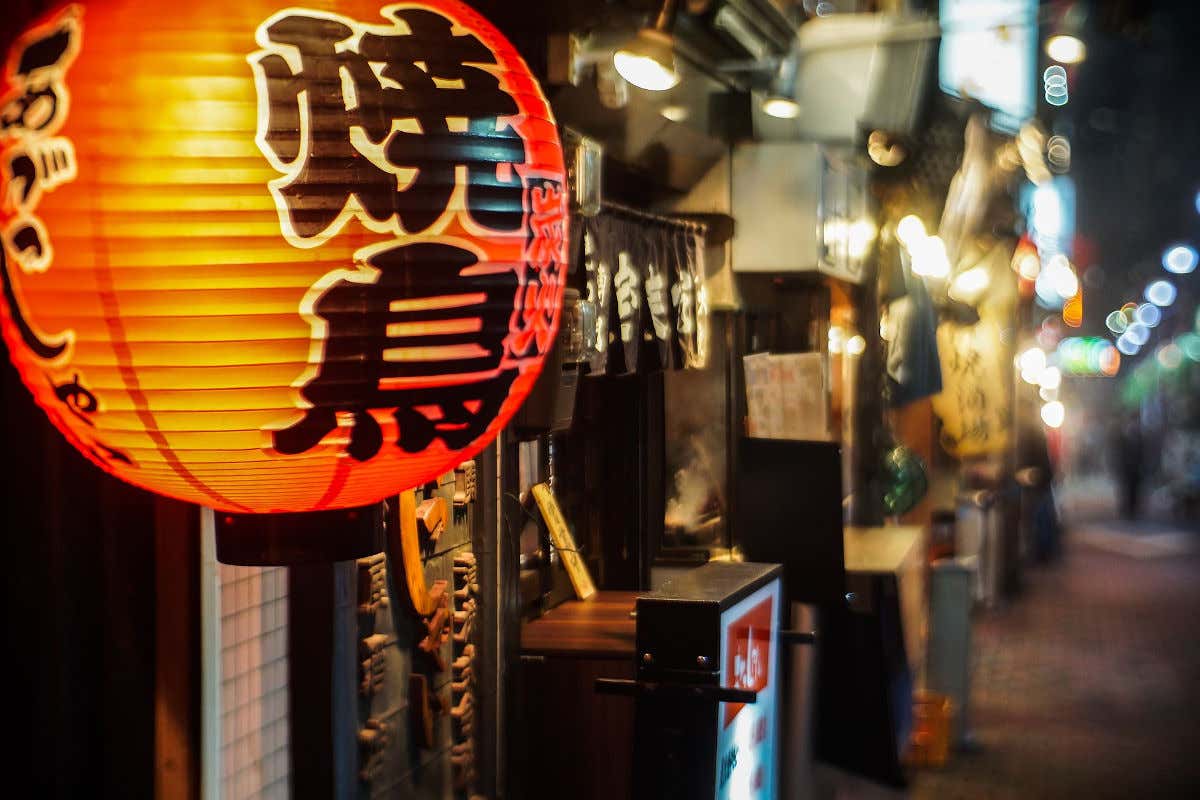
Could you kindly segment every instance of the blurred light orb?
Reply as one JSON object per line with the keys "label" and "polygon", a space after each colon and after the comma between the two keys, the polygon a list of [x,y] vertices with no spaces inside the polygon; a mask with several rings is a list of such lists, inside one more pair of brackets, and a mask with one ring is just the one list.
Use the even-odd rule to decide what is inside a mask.
{"label": "blurred light orb", "polygon": [[1060,387],[1062,376],[1061,371],[1058,367],[1052,366],[1048,366],[1042,372],[1038,382],[1042,389],[1050,391],[1055,391]]}
{"label": "blurred light orb", "polygon": [[1177,291],[1174,285],[1165,280],[1156,280],[1148,285],[1144,294],[1145,299],[1157,306],[1162,307],[1170,306],[1175,300],[1177,295]]}
{"label": "blurred light orb", "polygon": [[689,118],[690,112],[687,106],[680,104],[669,104],[660,109],[660,115],[672,122],[682,122]]}
{"label": "blurred light orb", "polygon": [[1152,328],[1157,326],[1161,320],[1162,316],[1160,309],[1152,303],[1145,303],[1140,305],[1135,313],[1136,320],[1147,327]]}
{"label": "blurred light orb", "polygon": [[1045,352],[1037,347],[1031,347],[1020,354],[1018,358],[1018,365],[1023,380],[1032,385],[1039,384],[1041,373],[1045,370],[1047,361]]}
{"label": "blurred light orb", "polygon": [[1170,343],[1160,348],[1157,353],[1156,357],[1160,365],[1166,369],[1176,369],[1181,365],[1183,357],[1181,349],[1175,343]]}
{"label": "blurred light orb", "polygon": [[1052,257],[1047,265],[1046,269],[1054,290],[1061,299],[1065,300],[1074,297],[1079,291],[1079,280],[1072,266],[1066,256],[1060,254]]}
{"label": "blurred light orb", "polygon": [[1168,248],[1163,255],[1162,264],[1167,271],[1176,274],[1187,274],[1194,271],[1200,258],[1195,248],[1188,245],[1179,244]]}
{"label": "blurred light orb", "polygon": [[1131,324],[1123,336],[1127,336],[1135,344],[1139,347],[1144,346],[1148,340],[1150,335],[1150,330],[1145,324],[1138,322]]}
{"label": "blurred light orb", "polygon": [[1036,280],[1041,270],[1041,262],[1036,252],[1027,252],[1019,258],[1018,265],[1018,272],[1022,278],[1029,280]]}
{"label": "blurred light orb", "polygon": [[1200,335],[1193,333],[1189,333],[1181,336],[1176,340],[1178,345],[1186,357],[1193,361],[1200,362]]}
{"label": "blurred light orb", "polygon": [[972,303],[990,286],[990,274],[986,266],[977,266],[962,272],[954,278],[949,294],[952,298]]}
{"label": "blurred light orb", "polygon": [[1139,352],[1140,346],[1133,341],[1128,332],[1117,338],[1116,347],[1119,352],[1127,356],[1134,356]]}
{"label": "blurred light orb", "polygon": [[905,247],[911,249],[916,243],[925,239],[927,234],[923,223],[921,219],[915,215],[910,214],[902,218],[898,223],[896,227],[896,235]]}
{"label": "blurred light orb", "polygon": [[1125,332],[1129,324],[1129,322],[1122,311],[1117,310],[1110,313],[1106,318],[1106,327],[1113,333],[1119,335]]}
{"label": "blurred light orb", "polygon": [[845,343],[845,350],[847,354],[855,356],[860,355],[865,351],[866,343],[864,337],[856,334]]}
{"label": "blurred light orb", "polygon": [[828,334],[828,349],[831,354],[838,354],[843,351],[845,340],[845,331],[839,326],[835,325],[830,327]]}
{"label": "blurred light orb", "polygon": [[1112,345],[1108,345],[1101,355],[1100,364],[1100,370],[1103,375],[1110,377],[1114,376],[1119,372],[1121,361],[1121,356],[1117,348]]}
{"label": "blurred light orb", "polygon": [[914,244],[910,249],[913,273],[919,276],[937,279],[946,279],[950,272],[950,266],[944,242],[939,236],[930,236]]}
{"label": "blurred light orb", "polygon": [[1048,56],[1055,61],[1064,64],[1077,64],[1086,59],[1086,45],[1079,38],[1070,35],[1060,34],[1048,38],[1045,43],[1045,51]]}
{"label": "blurred light orb", "polygon": [[772,117],[779,119],[795,119],[800,116],[802,109],[799,103],[795,100],[791,98],[780,96],[772,96],[763,101],[762,108],[763,112]]}
{"label": "blurred light orb", "polygon": [[1056,400],[1045,403],[1041,409],[1041,417],[1046,426],[1056,429],[1060,428],[1063,424],[1065,420],[1065,406],[1059,401]]}

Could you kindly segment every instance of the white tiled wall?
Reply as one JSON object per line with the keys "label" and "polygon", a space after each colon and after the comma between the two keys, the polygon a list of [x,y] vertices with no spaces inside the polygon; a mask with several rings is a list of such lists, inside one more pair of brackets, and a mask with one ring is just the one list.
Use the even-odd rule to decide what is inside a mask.
{"label": "white tiled wall", "polygon": [[217,565],[220,605],[220,647],[221,795],[224,800],[247,800],[254,798],[286,800],[289,796],[288,752],[287,629],[287,574],[285,569],[244,567]]}

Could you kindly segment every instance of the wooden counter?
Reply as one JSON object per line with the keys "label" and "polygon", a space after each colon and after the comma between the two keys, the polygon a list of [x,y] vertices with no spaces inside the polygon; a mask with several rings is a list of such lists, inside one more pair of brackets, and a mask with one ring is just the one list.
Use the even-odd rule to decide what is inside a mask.
{"label": "wooden counter", "polygon": [[521,731],[517,738],[517,769],[526,772],[514,795],[527,799],[613,800],[632,796],[632,755],[635,705],[632,698],[597,694],[594,690],[595,678],[634,678],[636,621],[631,615],[636,603],[637,592],[599,591],[586,601],[571,600],[522,625],[521,634],[520,705]]}
{"label": "wooden counter", "polygon": [[632,659],[634,655],[636,622],[632,614],[636,604],[637,592],[599,591],[587,601],[569,601],[546,612],[543,616],[521,625],[521,650],[523,655]]}
{"label": "wooden counter", "polygon": [[920,526],[866,527],[846,526],[843,535],[845,567],[847,572],[881,574],[896,573],[904,569],[911,558],[920,556],[925,537],[924,528]]}

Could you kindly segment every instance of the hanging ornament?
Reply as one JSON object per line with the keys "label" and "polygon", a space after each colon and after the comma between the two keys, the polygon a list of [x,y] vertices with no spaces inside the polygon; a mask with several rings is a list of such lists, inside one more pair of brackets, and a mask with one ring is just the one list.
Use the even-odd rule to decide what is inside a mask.
{"label": "hanging ornament", "polygon": [[171,3],[131,0],[72,4],[26,27],[11,43],[0,104],[0,273],[3,279],[0,325],[12,361],[36,400],[65,437],[98,466],[132,483],[171,496],[234,512],[308,511],[365,505],[443,474],[490,443],[528,394],[555,337],[564,282],[567,205],[562,149],[550,107],[526,64],[506,39],[479,14],[456,0],[387,3],[345,0],[285,8],[258,0]]}

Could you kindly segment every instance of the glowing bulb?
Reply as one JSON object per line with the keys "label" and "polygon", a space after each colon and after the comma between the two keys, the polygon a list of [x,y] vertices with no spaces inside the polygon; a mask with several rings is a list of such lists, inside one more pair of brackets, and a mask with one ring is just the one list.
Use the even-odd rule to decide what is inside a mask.
{"label": "glowing bulb", "polygon": [[972,302],[990,285],[990,274],[986,266],[977,266],[963,272],[954,278],[949,294],[954,298],[966,302]]}
{"label": "glowing bulb", "polygon": [[678,73],[672,66],[666,65],[649,56],[622,49],[617,51],[613,57],[614,66],[620,75],[628,82],[640,88],[650,91],[666,91],[678,84],[680,78]]}
{"label": "glowing bulb", "polygon": [[913,264],[912,268],[915,275],[939,279],[944,279],[949,276],[950,266],[944,243],[938,236],[932,236],[920,241],[910,248]]}
{"label": "glowing bulb", "polygon": [[848,340],[845,345],[846,353],[853,356],[857,356],[864,352],[866,345],[865,339],[860,335],[855,335]]}
{"label": "glowing bulb", "polygon": [[1176,298],[1177,292],[1173,284],[1165,280],[1157,280],[1148,285],[1144,294],[1145,299],[1157,306],[1164,307],[1170,306]]}
{"label": "glowing bulb", "polygon": [[1032,224],[1037,236],[1053,239],[1061,234],[1064,226],[1064,212],[1060,195],[1056,187],[1052,184],[1045,184],[1035,189],[1032,200]]}
{"label": "glowing bulb", "polygon": [[1029,384],[1038,384],[1042,373],[1046,368],[1046,353],[1039,348],[1034,347],[1026,350],[1019,355],[1017,364],[1020,370],[1022,379]]}
{"label": "glowing bulb", "polygon": [[911,250],[914,245],[926,238],[926,230],[921,219],[914,215],[907,215],[900,220],[896,227],[896,234],[904,246]]}
{"label": "glowing bulb", "polygon": [[1066,64],[1075,64],[1083,61],[1086,57],[1086,46],[1079,38],[1069,35],[1056,35],[1049,38],[1045,43],[1045,52],[1052,60]]}
{"label": "glowing bulb", "polygon": [[681,122],[686,120],[690,114],[688,109],[685,105],[671,104],[663,107],[660,111],[661,116],[673,122]]}
{"label": "glowing bulb", "polygon": [[763,112],[770,116],[781,119],[794,119],[800,116],[802,110],[800,105],[794,99],[780,96],[772,96],[763,101],[762,108]]}
{"label": "glowing bulb", "polygon": [[853,259],[861,259],[866,255],[876,235],[876,228],[869,220],[858,220],[850,225],[846,233],[848,255]]}
{"label": "glowing bulb", "polygon": [[1059,297],[1065,300],[1073,297],[1079,292],[1079,283],[1078,278],[1068,259],[1061,254],[1053,257],[1047,266],[1052,287]]}
{"label": "glowing bulb", "polygon": [[828,347],[830,353],[837,354],[842,352],[845,339],[845,331],[840,327],[835,325],[830,327],[828,334]]}
{"label": "glowing bulb", "polygon": [[1061,402],[1056,400],[1044,404],[1041,409],[1041,417],[1043,421],[1048,427],[1056,429],[1061,427],[1065,420],[1065,408]]}
{"label": "glowing bulb", "polygon": [[1028,280],[1035,280],[1038,276],[1041,270],[1041,265],[1040,260],[1036,253],[1028,252],[1019,259],[1018,266],[1018,273],[1024,278]]}
{"label": "glowing bulb", "polygon": [[1151,303],[1144,303],[1138,307],[1135,313],[1136,320],[1148,328],[1152,328],[1158,325],[1161,320],[1161,311],[1157,306]]}
{"label": "glowing bulb", "polygon": [[1162,261],[1163,267],[1169,272],[1177,274],[1187,274],[1195,270],[1200,256],[1195,249],[1187,245],[1175,245],[1164,253]]}

